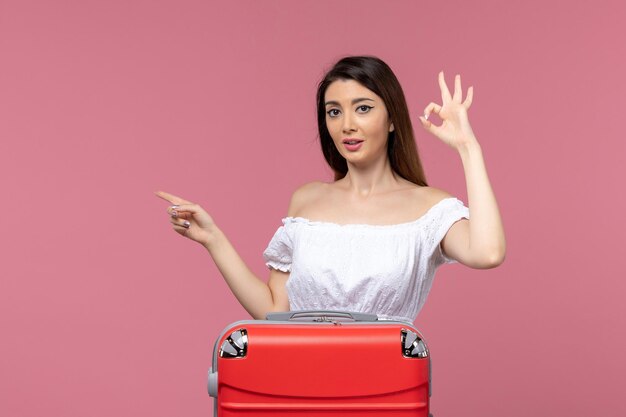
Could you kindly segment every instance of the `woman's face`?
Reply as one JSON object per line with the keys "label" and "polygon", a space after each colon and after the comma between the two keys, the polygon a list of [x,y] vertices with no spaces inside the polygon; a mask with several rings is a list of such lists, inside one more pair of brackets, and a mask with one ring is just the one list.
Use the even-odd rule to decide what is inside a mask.
{"label": "woman's face", "polygon": [[326,125],[335,145],[342,156],[350,163],[358,165],[364,165],[379,159],[387,157],[387,145],[388,133],[394,130],[393,124],[389,119],[388,112],[382,98],[355,80],[346,80],[340,79],[331,83],[327,88],[325,94]]}

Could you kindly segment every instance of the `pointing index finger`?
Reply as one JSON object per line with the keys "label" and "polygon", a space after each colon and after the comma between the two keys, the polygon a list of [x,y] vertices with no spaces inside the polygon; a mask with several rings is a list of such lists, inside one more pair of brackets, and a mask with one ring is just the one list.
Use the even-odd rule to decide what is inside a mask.
{"label": "pointing index finger", "polygon": [[161,191],[158,191],[154,193],[159,197],[171,203],[176,205],[181,204],[190,204],[192,203],[181,198],[165,192]]}

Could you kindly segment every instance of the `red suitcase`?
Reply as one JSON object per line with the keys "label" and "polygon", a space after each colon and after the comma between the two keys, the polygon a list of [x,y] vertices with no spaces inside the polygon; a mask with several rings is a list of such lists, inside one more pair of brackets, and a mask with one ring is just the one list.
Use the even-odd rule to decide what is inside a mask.
{"label": "red suitcase", "polygon": [[214,397],[214,415],[219,417],[244,416],[250,417],[265,416],[302,417],[325,416],[429,416],[430,378],[430,354],[421,334],[408,322],[377,320],[376,315],[358,313],[325,311],[269,313],[266,320],[253,320],[236,322],[227,327],[216,341],[209,377],[209,394]]}

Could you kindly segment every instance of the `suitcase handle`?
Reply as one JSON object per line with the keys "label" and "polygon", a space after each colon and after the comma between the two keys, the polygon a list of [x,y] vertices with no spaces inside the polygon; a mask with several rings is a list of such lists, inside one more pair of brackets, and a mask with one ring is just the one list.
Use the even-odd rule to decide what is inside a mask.
{"label": "suitcase handle", "polygon": [[336,319],[346,319],[356,321],[377,321],[379,317],[375,314],[355,312],[324,310],[302,310],[300,311],[276,312],[267,313],[266,320],[279,321],[290,321],[294,320],[313,321],[336,321]]}

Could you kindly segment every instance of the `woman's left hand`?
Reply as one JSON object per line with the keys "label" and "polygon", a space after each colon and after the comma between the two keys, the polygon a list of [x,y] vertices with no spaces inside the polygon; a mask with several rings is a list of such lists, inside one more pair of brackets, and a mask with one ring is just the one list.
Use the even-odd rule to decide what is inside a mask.
{"label": "woman's left hand", "polygon": [[[456,74],[454,94],[452,97],[446,84],[443,71],[441,71],[438,78],[442,96],[443,105],[432,102],[424,109],[424,116],[420,116],[423,127],[428,131],[453,148],[458,149],[462,146],[476,141],[468,119],[467,111],[471,106],[473,94],[473,87],[469,87],[465,101],[462,101],[462,92],[460,75]],[[428,118],[433,111],[442,119],[442,124],[439,126],[434,125]]]}

